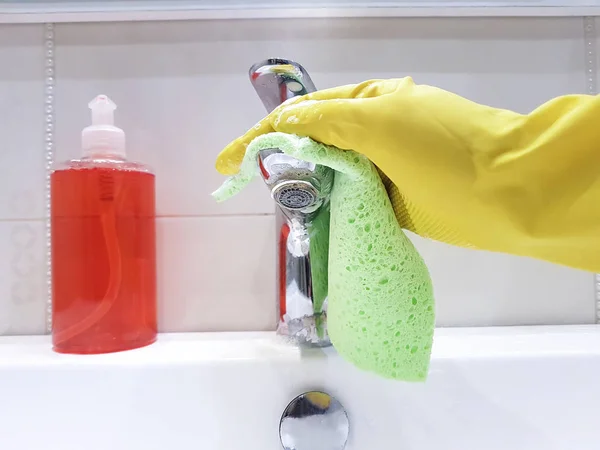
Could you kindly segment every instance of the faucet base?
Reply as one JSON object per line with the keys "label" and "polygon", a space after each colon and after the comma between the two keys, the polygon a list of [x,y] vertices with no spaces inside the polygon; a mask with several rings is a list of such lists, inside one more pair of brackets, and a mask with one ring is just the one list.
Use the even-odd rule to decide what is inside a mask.
{"label": "faucet base", "polygon": [[277,334],[283,337],[287,340],[296,345],[306,347],[327,347],[332,345],[327,332],[327,315],[324,313],[318,315],[306,316],[299,318],[284,320],[280,321],[277,328]]}

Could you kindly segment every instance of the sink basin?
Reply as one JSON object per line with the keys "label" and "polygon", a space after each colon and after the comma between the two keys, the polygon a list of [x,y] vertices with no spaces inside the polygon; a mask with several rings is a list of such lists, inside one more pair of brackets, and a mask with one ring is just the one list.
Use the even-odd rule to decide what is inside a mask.
{"label": "sink basin", "polygon": [[382,379],[348,365],[331,349],[301,350],[283,343],[273,333],[202,333],[162,335],[154,346],[121,353],[90,356],[59,355],[51,352],[49,337],[0,337],[0,449],[5,450],[41,449],[56,450],[280,450],[278,427],[282,412],[295,396],[309,390],[326,391],[345,406],[351,424],[347,450],[597,450],[600,444],[597,419],[600,413],[600,326],[563,326],[559,327],[528,327],[437,329],[430,375],[426,384],[412,384]]}

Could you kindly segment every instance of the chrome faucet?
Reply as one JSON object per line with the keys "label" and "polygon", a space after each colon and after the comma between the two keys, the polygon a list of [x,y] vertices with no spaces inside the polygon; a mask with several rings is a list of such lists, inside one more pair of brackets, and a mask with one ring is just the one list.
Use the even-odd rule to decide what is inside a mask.
{"label": "chrome faucet", "polygon": [[[259,152],[258,161],[262,177],[277,205],[276,216],[278,324],[277,333],[287,337],[299,345],[323,347],[331,345],[327,331],[328,259],[329,247],[329,199],[333,183],[334,173],[332,169],[290,157],[278,149],[269,149]],[[251,82],[268,113],[290,98],[312,92],[316,89],[308,74],[302,66],[289,60],[275,58],[256,63],[250,69],[249,74]]]}

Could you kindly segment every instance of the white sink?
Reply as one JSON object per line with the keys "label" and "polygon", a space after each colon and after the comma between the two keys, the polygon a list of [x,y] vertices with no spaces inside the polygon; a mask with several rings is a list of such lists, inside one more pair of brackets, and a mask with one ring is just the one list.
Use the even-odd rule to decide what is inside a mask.
{"label": "white sink", "polygon": [[360,371],[341,360],[333,350],[304,352],[281,343],[272,333],[222,333],[161,335],[158,343],[147,348],[115,354],[92,356],[70,356],[51,353],[49,337],[0,337],[0,450],[279,450],[278,426],[282,411],[296,395],[309,390],[323,390],[339,399],[347,410],[351,429],[347,450],[597,450],[600,446],[600,327],[588,326],[561,327],[438,329],[429,379],[424,385],[385,380]]}

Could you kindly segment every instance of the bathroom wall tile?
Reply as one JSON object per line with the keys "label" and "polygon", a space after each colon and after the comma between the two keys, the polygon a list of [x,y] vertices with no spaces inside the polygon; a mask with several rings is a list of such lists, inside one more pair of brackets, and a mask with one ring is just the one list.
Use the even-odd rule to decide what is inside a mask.
{"label": "bathroom wall tile", "polygon": [[[275,283],[274,278],[273,217],[251,217],[189,218],[165,218],[158,221],[160,327],[166,331],[219,330],[272,330],[275,317]],[[411,238],[426,261],[432,276],[437,304],[437,326],[481,326],[592,323],[594,316],[594,278],[591,274],[525,258],[463,249],[424,239],[411,234]]]}
{"label": "bathroom wall tile", "polygon": [[86,24],[58,26],[56,30],[57,42],[57,75],[60,80],[57,90],[57,153],[61,159],[79,155],[79,132],[89,121],[87,102],[100,92],[109,95],[118,105],[116,120],[127,133],[129,156],[153,165],[157,174],[157,209],[160,216],[178,216],[273,213],[274,208],[263,182],[256,181],[240,196],[222,205],[216,204],[209,194],[225,179],[214,170],[214,161],[218,152],[233,136],[251,126],[264,115],[263,107],[248,83],[246,73],[249,65],[224,63],[240,56],[230,45],[223,46],[211,39],[202,23],[179,23]]}
{"label": "bathroom wall tile", "polygon": [[[582,44],[583,25],[581,18],[478,18],[474,19],[395,19],[361,21],[360,32],[350,25],[345,29],[341,23],[332,33],[337,37],[328,38],[329,48],[310,55],[301,55],[320,85],[327,86],[356,82],[366,79],[412,76],[415,82],[437,86],[451,91],[477,102],[526,113],[556,95],[584,92],[584,50]],[[333,72],[326,67],[336,67]]]}
{"label": "bathroom wall tile", "polygon": [[41,334],[45,332],[45,317],[47,293],[45,256],[45,236],[44,221],[0,221],[0,334]]}
{"label": "bathroom wall tile", "polygon": [[0,219],[41,219],[44,215],[44,168],[45,164],[43,140],[44,113],[43,92],[44,69],[43,58],[43,25],[24,25],[20,26],[0,25],[0,194]]}
{"label": "bathroom wall tile", "polygon": [[275,326],[275,282],[274,221],[272,216],[251,216],[245,217],[189,218],[160,218],[157,225],[158,259],[159,325],[162,331],[272,330]]}
{"label": "bathroom wall tile", "polygon": [[526,258],[458,248],[421,238],[411,233],[411,238],[426,262],[431,273],[437,305],[437,326],[481,326],[504,325],[572,324],[594,323],[594,276],[589,273]]}
{"label": "bathroom wall tile", "polygon": [[[595,61],[591,61],[595,64],[596,74],[596,80],[600,79],[600,17],[594,17],[591,24],[593,27],[592,34],[595,35],[595,41],[589,42],[593,45],[592,52],[595,53]],[[599,86],[596,86],[596,93],[600,92]],[[586,54],[586,61],[588,57],[593,55]],[[588,44],[584,42],[584,45]]]}
{"label": "bathroom wall tile", "polygon": [[581,91],[583,87],[583,56],[581,19],[561,19],[373,19],[257,21],[197,21],[172,23],[74,24],[57,26],[57,76],[60,81],[56,98],[58,115],[57,132],[58,155],[62,158],[78,155],[79,131],[89,120],[85,105],[96,93],[105,92],[119,104],[118,121],[128,131],[130,156],[150,162],[157,169],[158,211],[165,216],[268,213],[273,211],[273,205],[260,182],[256,182],[242,196],[219,206],[207,195],[223,180],[213,169],[215,155],[228,142],[251,126],[265,114],[247,79],[247,69],[253,62],[274,55],[290,57],[304,64],[321,88],[378,77],[397,77],[412,75],[417,82],[434,84],[482,102],[526,112],[554,95]]}

